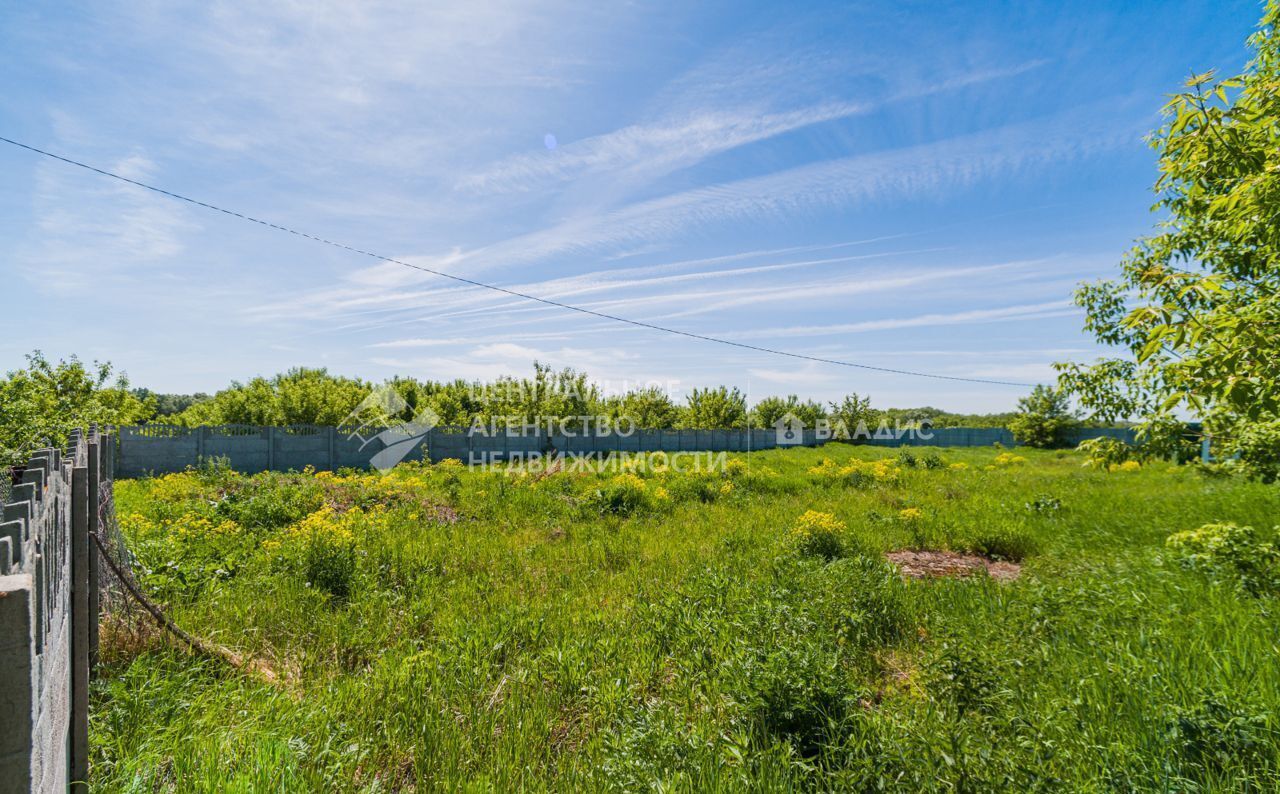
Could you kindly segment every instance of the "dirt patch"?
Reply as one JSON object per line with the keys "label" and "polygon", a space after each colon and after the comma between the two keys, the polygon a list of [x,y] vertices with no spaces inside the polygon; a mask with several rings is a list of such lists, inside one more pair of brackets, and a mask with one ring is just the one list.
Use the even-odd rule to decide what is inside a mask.
{"label": "dirt patch", "polygon": [[992,578],[1002,581],[1009,581],[1019,578],[1022,566],[1017,563],[991,560],[978,555],[944,551],[920,551],[900,550],[885,554],[887,560],[898,567],[904,576],[912,578],[962,577],[986,573]]}

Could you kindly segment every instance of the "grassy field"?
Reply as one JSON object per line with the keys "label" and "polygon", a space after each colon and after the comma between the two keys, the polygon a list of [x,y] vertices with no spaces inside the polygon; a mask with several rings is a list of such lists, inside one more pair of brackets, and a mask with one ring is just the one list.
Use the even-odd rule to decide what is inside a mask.
{"label": "grassy field", "polygon": [[[1158,464],[1109,473],[1085,469],[1078,454],[984,449],[915,450],[914,466],[891,450],[834,445],[736,456],[726,472],[513,476],[450,465],[400,467],[390,476],[356,473],[240,476],[215,470],[116,483],[117,509],[144,584],[188,631],[256,658],[277,680],[187,652],[156,634],[107,633],[104,668],[93,692],[93,783],[109,791],[403,791],[442,788],[664,789],[827,788],[930,790],[1275,790],[1280,784],[1280,619],[1275,598],[1240,565],[1214,568],[1165,544],[1170,534],[1228,520],[1269,533],[1280,512],[1280,489]],[[904,548],[972,551],[1023,563],[1015,582],[975,577],[908,582],[883,560],[883,552]]]}

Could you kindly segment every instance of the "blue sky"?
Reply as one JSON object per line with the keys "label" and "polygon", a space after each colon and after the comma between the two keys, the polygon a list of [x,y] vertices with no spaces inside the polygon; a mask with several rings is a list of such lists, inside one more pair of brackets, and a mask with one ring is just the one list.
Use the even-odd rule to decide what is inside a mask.
{"label": "blue sky", "polygon": [[[635,319],[822,357],[968,377],[1034,382],[1052,379],[1051,361],[1099,356],[1069,300],[1074,283],[1110,274],[1133,239],[1150,229],[1154,159],[1141,137],[1156,125],[1162,100],[1193,70],[1239,68],[1258,2],[745,4],[739,3],[253,3],[213,3],[9,4],[0,14],[0,134],[230,208],[410,262]],[[797,361],[622,326],[466,287],[220,216],[5,146],[0,148],[0,264],[5,302],[0,367],[14,369],[28,350],[110,360],[137,384],[168,391],[205,390],[301,364],[379,380],[397,374],[439,379],[527,373],[533,359],[585,369],[612,389],[634,382],[741,385],[755,398],[792,392],[826,400],[856,390],[882,406],[931,404],[958,410],[1007,410],[1026,389],[924,380]]]}

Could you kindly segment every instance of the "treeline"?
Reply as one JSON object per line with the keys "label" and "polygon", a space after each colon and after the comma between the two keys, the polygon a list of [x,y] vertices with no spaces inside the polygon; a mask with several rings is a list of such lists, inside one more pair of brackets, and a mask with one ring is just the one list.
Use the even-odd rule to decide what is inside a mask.
{"label": "treeline", "polygon": [[863,424],[872,429],[884,424],[890,427],[1007,427],[1030,443],[1052,445],[1075,420],[1060,394],[1040,390],[1020,403],[1019,413],[957,414],[934,408],[874,408],[869,398],[853,393],[836,402],[822,403],[793,395],[765,397],[751,405],[739,389],[722,386],[695,389],[678,401],[658,386],[640,387],[619,395],[607,395],[582,372],[535,363],[531,378],[504,377],[490,382],[458,380],[443,382],[398,378],[380,383],[333,375],[323,369],[296,368],[272,377],[236,382],[213,394],[164,394],[133,387],[107,363],[85,364],[75,358],[53,363],[37,352],[27,356],[27,366],[0,378],[0,462],[14,466],[38,446],[64,443],[70,430],[91,424],[128,425],[160,423],[188,426],[228,424],[271,425],[310,424],[335,426],[377,420],[412,422],[429,408],[438,424],[468,426],[590,421],[646,428],[769,428],[790,412],[811,428],[822,420],[843,424],[851,432]]}
{"label": "treeline", "polygon": [[[391,418],[408,422],[428,408],[446,425],[455,425],[572,420],[587,417],[649,428],[768,428],[789,412],[811,427],[821,420],[843,420],[851,429],[864,421],[867,425],[957,427],[961,426],[1006,427],[1016,413],[958,414],[931,407],[876,409],[867,398],[852,393],[839,402],[826,403],[789,396],[768,396],[750,405],[741,390],[723,386],[694,389],[678,402],[659,386],[638,387],[620,395],[605,395],[584,373],[569,368],[558,370],[535,362],[532,378],[505,377],[489,382],[458,380],[442,382],[399,377],[382,384],[333,375],[322,369],[297,368],[275,376],[234,384],[214,394],[175,395],[136,389],[131,393],[150,411],[145,421],[191,426],[222,424],[282,425],[291,424],[336,425],[352,421],[354,412],[372,396]],[[374,389],[385,384],[396,395],[390,402]]]}

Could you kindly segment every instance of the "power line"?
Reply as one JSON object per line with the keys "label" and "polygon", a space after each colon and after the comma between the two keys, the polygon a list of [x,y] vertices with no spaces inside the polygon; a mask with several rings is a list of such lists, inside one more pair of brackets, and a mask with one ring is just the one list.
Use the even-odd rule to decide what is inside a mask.
{"label": "power line", "polygon": [[1034,384],[989,379],[955,376],[869,365],[775,349],[677,329],[615,315],[565,303],[482,282],[375,253],[264,220],[189,197],[26,144],[1,136],[0,141],[22,149],[187,203],[379,261],[395,264],[461,283],[567,310],[637,327],[762,353],[821,363],[899,375],[945,380],[1007,386],[1029,387]]}

